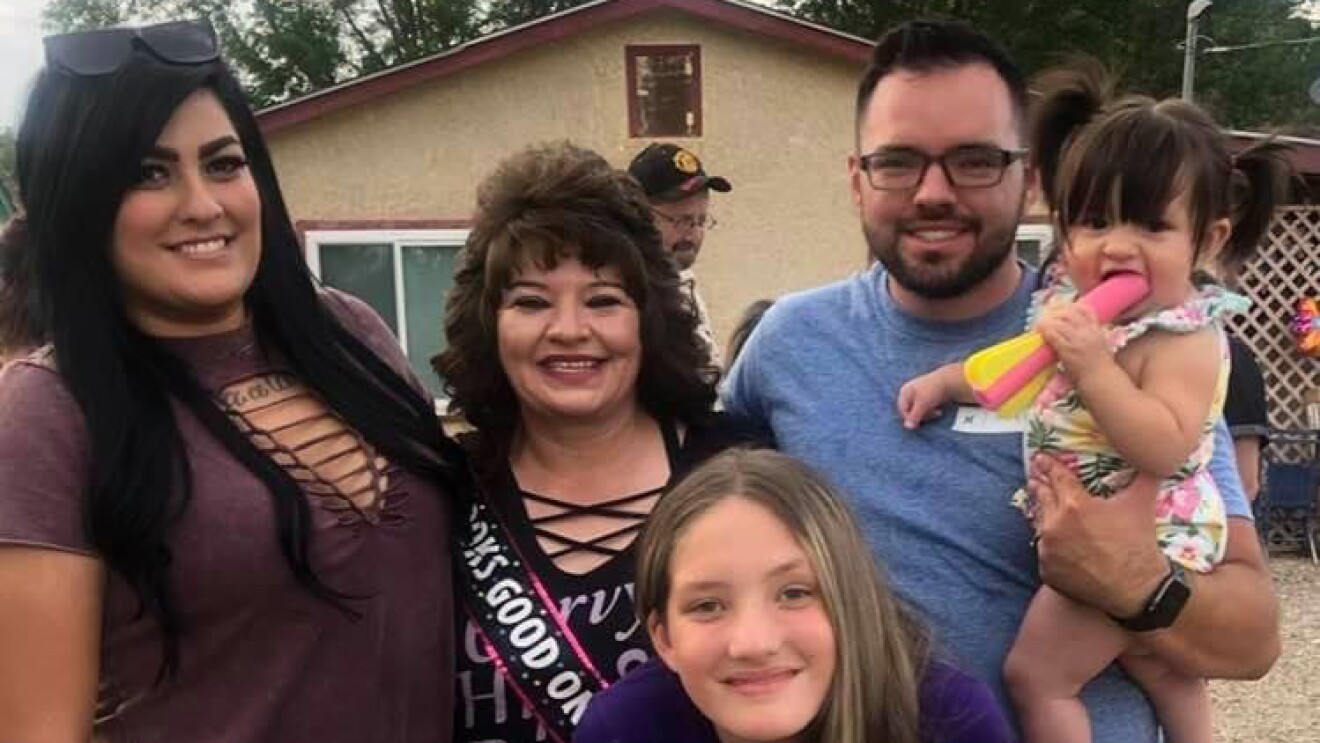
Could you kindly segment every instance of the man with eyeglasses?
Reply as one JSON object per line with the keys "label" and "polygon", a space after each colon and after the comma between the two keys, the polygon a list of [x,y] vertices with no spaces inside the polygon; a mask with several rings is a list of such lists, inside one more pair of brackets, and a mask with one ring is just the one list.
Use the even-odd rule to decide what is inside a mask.
{"label": "man with eyeglasses", "polygon": [[[1212,467],[1230,514],[1228,554],[1215,572],[1183,579],[1173,574],[1154,539],[1154,483],[1142,482],[1109,500],[1090,498],[1061,467],[1054,467],[1040,505],[1040,539],[1007,499],[1024,481],[1021,426],[976,407],[957,408],[913,432],[904,429],[894,401],[905,380],[1021,332],[1037,274],[1015,258],[1015,230],[1036,185],[1025,143],[1027,88],[1024,76],[992,39],[957,23],[916,21],[894,28],[879,40],[859,86],[855,119],[856,153],[848,160],[852,194],[874,265],[869,270],[836,284],[782,298],[771,308],[735,364],[721,398],[727,410],[766,425],[782,449],[818,468],[849,495],[872,545],[900,592],[931,626],[938,647],[993,687],[1006,711],[1013,712],[1002,678],[1003,662],[1040,580],[1117,618],[1143,638],[1145,647],[1192,676],[1260,677],[1279,655],[1277,607],[1222,424]],[[1140,690],[1115,666],[1084,689],[1095,743],[1156,743],[1155,717]]]}
{"label": "man with eyeglasses", "polygon": [[705,305],[697,288],[693,267],[708,232],[716,227],[718,221],[709,213],[710,191],[725,193],[731,191],[732,185],[725,177],[707,175],[699,158],[690,151],[673,143],[651,143],[634,157],[628,169],[631,176],[640,183],[652,206],[652,213],[666,250],[670,254],[680,271],[680,277],[698,314],[700,335],[710,351],[712,364],[722,366],[721,356],[711,329]]}

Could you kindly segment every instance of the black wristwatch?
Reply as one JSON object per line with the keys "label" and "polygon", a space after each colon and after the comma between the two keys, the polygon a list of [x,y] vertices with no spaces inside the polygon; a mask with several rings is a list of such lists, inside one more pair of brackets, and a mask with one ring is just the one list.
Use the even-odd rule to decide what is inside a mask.
{"label": "black wristwatch", "polygon": [[1182,565],[1166,557],[1169,565],[1169,572],[1146,601],[1141,612],[1134,616],[1126,618],[1112,617],[1120,626],[1129,631],[1144,632],[1166,628],[1172,625],[1183,609],[1191,595],[1191,589],[1186,570]]}

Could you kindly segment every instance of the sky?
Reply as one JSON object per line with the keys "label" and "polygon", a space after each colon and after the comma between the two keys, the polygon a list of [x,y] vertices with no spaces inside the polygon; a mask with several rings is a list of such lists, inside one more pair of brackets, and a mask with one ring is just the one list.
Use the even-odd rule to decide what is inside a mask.
{"label": "sky", "polygon": [[0,128],[16,127],[21,107],[32,79],[43,63],[41,39],[40,13],[48,0],[0,0]]}

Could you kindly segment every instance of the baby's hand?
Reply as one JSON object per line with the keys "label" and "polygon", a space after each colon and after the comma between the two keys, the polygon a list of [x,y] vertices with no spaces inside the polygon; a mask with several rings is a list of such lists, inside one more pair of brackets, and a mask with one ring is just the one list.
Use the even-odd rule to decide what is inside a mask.
{"label": "baby's hand", "polygon": [[1085,305],[1075,303],[1048,308],[1039,321],[1035,329],[1052,348],[1070,377],[1075,383],[1079,376],[1112,356],[1107,344],[1103,328],[1093,310]]}
{"label": "baby's hand", "polygon": [[919,427],[927,420],[940,416],[940,408],[950,400],[951,394],[942,378],[941,371],[936,371],[915,378],[904,384],[900,389],[898,397],[898,410],[904,426],[907,430],[913,430]]}

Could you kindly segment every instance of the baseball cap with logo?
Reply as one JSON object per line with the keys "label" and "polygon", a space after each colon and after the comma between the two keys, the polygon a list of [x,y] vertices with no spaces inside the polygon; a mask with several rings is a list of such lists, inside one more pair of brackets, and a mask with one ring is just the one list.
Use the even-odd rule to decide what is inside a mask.
{"label": "baseball cap with logo", "polygon": [[629,174],[641,184],[650,201],[662,203],[682,200],[707,188],[724,194],[732,190],[731,183],[725,178],[706,174],[698,157],[690,151],[672,143],[652,143],[634,157],[628,169]]}

